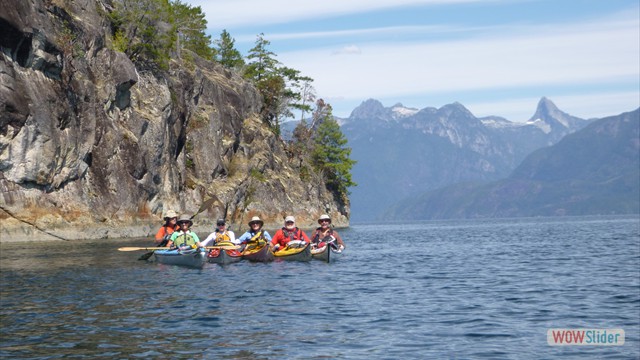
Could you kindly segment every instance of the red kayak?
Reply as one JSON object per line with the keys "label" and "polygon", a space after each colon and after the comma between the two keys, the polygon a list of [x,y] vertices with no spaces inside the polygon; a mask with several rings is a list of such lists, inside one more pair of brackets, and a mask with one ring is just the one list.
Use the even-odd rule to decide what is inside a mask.
{"label": "red kayak", "polygon": [[[235,249],[227,249],[215,248],[211,249],[207,255],[208,262],[222,264],[222,265],[237,262],[242,259],[242,253]],[[234,244],[226,242],[215,244],[221,246],[234,246]]]}

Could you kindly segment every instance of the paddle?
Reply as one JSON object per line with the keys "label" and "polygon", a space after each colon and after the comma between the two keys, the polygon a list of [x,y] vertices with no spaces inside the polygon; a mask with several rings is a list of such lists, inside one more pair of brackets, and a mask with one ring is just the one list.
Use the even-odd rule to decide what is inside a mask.
{"label": "paddle", "polygon": [[[152,252],[158,250],[169,250],[174,249],[176,248],[164,247],[122,247],[117,249],[119,250],[117,251],[126,251],[124,252],[133,251],[150,251]],[[238,246],[207,246],[206,249],[219,249],[230,250],[237,249],[240,247]]]}
{"label": "paddle", "polygon": [[220,202],[217,196],[213,195],[213,197],[209,199],[202,203],[202,204],[198,210],[191,218],[192,219],[199,214],[208,208],[215,202]]}

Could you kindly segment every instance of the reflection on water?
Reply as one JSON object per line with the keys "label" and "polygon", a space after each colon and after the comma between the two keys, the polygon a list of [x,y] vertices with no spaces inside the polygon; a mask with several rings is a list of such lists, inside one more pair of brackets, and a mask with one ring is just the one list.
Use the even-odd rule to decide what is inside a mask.
{"label": "reflection on water", "polygon": [[[226,266],[210,264],[199,270],[138,261],[139,252],[117,252],[119,246],[150,246],[149,239],[128,239],[75,242],[42,242],[0,245],[0,358],[188,358],[280,359],[285,358],[418,358],[553,358],[558,357],[639,358],[640,260],[640,219],[617,217],[605,218],[531,219],[453,222],[419,222],[406,224],[358,225],[340,232],[349,246],[342,257],[330,265],[316,260],[308,263],[276,262],[266,264],[243,262]],[[626,345],[611,347],[549,347],[546,342],[547,328],[624,328]]]}

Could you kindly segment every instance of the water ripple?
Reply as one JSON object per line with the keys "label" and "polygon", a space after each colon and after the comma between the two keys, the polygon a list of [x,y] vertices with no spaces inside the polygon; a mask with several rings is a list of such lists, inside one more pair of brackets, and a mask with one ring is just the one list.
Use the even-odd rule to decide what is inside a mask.
{"label": "water ripple", "polygon": [[[305,359],[544,358],[640,358],[638,310],[640,306],[640,222],[638,218],[610,217],[606,218],[531,219],[360,225],[340,231],[349,247],[342,257],[330,264],[313,261],[309,263],[277,262],[266,264],[243,262],[226,266],[208,264],[202,269],[189,269],[137,261],[137,254],[114,251],[119,246],[148,245],[148,240],[93,241],[78,243],[30,243],[29,249],[19,244],[0,244],[0,358],[49,359],[60,358]],[[624,346],[596,347],[550,347],[545,336],[548,328],[623,328],[627,339]],[[399,247],[398,239],[413,239]]]}

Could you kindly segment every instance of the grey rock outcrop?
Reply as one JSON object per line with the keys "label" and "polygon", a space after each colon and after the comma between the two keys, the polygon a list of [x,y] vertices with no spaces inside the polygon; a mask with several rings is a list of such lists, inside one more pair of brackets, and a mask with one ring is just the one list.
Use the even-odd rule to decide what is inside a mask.
{"label": "grey rock outcrop", "polygon": [[285,215],[296,215],[300,226],[312,227],[320,214],[328,212],[337,226],[348,226],[349,205],[335,200],[320,178],[302,182],[299,171],[289,159],[285,144],[257,116],[262,101],[254,87],[238,75],[218,65],[194,58],[193,62],[173,61],[164,76],[139,71],[125,55],[110,48],[106,22],[100,14],[106,1],[67,2],[63,6],[54,1],[0,0],[0,125],[0,241],[150,236],[160,226],[162,213],[168,209],[191,214],[203,210],[195,219],[195,230],[209,233],[216,218],[225,217],[240,230],[253,215],[260,215],[268,226],[279,227]]}

